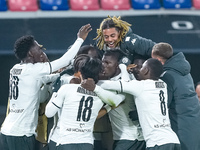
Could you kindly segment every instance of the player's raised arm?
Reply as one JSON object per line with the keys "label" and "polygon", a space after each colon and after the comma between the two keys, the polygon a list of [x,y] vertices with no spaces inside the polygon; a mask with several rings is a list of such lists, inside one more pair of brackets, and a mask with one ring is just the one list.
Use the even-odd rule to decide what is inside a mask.
{"label": "player's raised arm", "polygon": [[53,93],[53,94],[50,100],[46,106],[45,110],[45,114],[48,118],[53,117],[62,106],[63,104],[64,99],[65,91],[63,87],[61,87],[57,93]]}
{"label": "player's raised arm", "polygon": [[85,25],[80,28],[78,33],[77,34],[77,40],[75,42],[67,52],[60,58],[51,62],[49,63],[51,63],[52,71],[53,72],[68,65],[70,62],[76,55],[79,49],[86,38],[87,38],[88,34],[92,29],[90,24],[86,24],[88,25]]}

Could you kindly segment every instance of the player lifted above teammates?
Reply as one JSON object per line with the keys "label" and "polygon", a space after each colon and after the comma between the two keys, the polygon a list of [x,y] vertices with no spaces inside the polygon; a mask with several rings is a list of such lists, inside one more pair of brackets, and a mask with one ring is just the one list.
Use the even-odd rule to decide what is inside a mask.
{"label": "player lifted above teammates", "polygon": [[131,27],[130,29],[131,24],[130,24],[125,21],[121,20],[121,18],[119,17],[113,17],[107,16],[109,17],[105,19],[101,22],[100,27],[101,28],[97,29],[97,37],[94,39],[96,40],[94,45],[100,50],[106,50],[116,48],[118,47],[119,48],[124,52],[128,54],[129,59],[133,62],[133,57],[135,54],[139,54],[145,56],[151,57],[151,55],[152,47],[156,44],[152,40],[144,38],[133,33]]}

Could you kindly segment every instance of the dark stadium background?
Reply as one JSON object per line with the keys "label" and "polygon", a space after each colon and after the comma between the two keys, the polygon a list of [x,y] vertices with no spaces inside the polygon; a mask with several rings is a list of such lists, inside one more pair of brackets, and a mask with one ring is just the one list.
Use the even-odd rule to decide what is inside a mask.
{"label": "dark stadium background", "polygon": [[93,38],[96,37],[96,30],[99,26],[100,22],[109,15],[121,15],[122,20],[124,20],[132,24],[133,32],[143,37],[149,38],[156,42],[169,42],[174,48],[174,52],[183,52],[190,63],[192,68],[191,73],[195,83],[200,81],[200,11],[196,10],[197,11],[192,10],[166,11],[160,10],[152,12],[153,11],[139,11],[140,12],[132,11],[128,11],[125,13],[120,13],[117,11],[103,11],[77,12],[70,11],[61,16],[52,13],[42,16],[42,13],[33,17],[28,15],[20,14],[13,12],[0,12],[0,78],[0,125],[5,117],[8,94],[9,70],[15,64],[19,62],[15,57],[13,53],[13,46],[16,39],[23,35],[30,34],[34,35],[38,42],[46,47],[46,52],[50,60],[53,60],[61,56],[66,50],[76,39],[78,30],[84,24],[90,23],[93,29],[83,44],[93,44]]}

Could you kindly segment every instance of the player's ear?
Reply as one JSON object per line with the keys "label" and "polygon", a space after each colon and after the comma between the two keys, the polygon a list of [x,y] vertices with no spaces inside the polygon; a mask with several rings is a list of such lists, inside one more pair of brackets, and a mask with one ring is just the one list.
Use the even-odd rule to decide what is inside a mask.
{"label": "player's ear", "polygon": [[29,51],[27,55],[27,60],[30,62],[34,63],[34,56],[32,52],[33,51]]}
{"label": "player's ear", "polygon": [[163,58],[159,57],[157,58],[162,64],[163,66],[165,62]]}
{"label": "player's ear", "polygon": [[151,57],[152,55],[152,58],[159,60],[162,64],[163,66],[164,64],[163,58],[157,55],[153,54],[153,51]]}
{"label": "player's ear", "polygon": [[28,52],[28,57],[33,57],[33,55],[31,51]]}
{"label": "player's ear", "polygon": [[80,77],[82,83],[83,79],[82,74],[80,72]]}
{"label": "player's ear", "polygon": [[74,76],[80,78],[81,72],[79,71],[75,73],[74,72]]}
{"label": "player's ear", "polygon": [[49,61],[48,58],[45,53],[42,53],[40,56],[40,61],[43,62],[48,62]]}
{"label": "player's ear", "polygon": [[149,72],[149,68],[146,67],[142,70],[144,70],[144,74],[147,75]]}

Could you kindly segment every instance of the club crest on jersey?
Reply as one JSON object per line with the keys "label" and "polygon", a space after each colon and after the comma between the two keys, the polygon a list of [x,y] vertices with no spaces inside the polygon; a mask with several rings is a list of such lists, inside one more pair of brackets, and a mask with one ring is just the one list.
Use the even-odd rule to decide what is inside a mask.
{"label": "club crest on jersey", "polygon": [[15,104],[12,104],[12,108],[16,109],[15,108]]}
{"label": "club crest on jersey", "polygon": [[86,125],[84,123],[80,123],[80,128],[82,128]]}
{"label": "club crest on jersey", "polygon": [[124,63],[124,64],[128,62],[130,60],[126,57],[123,57],[122,59],[122,63]]}
{"label": "club crest on jersey", "polygon": [[134,46],[134,43],[135,45],[136,39],[132,39],[131,42]]}

